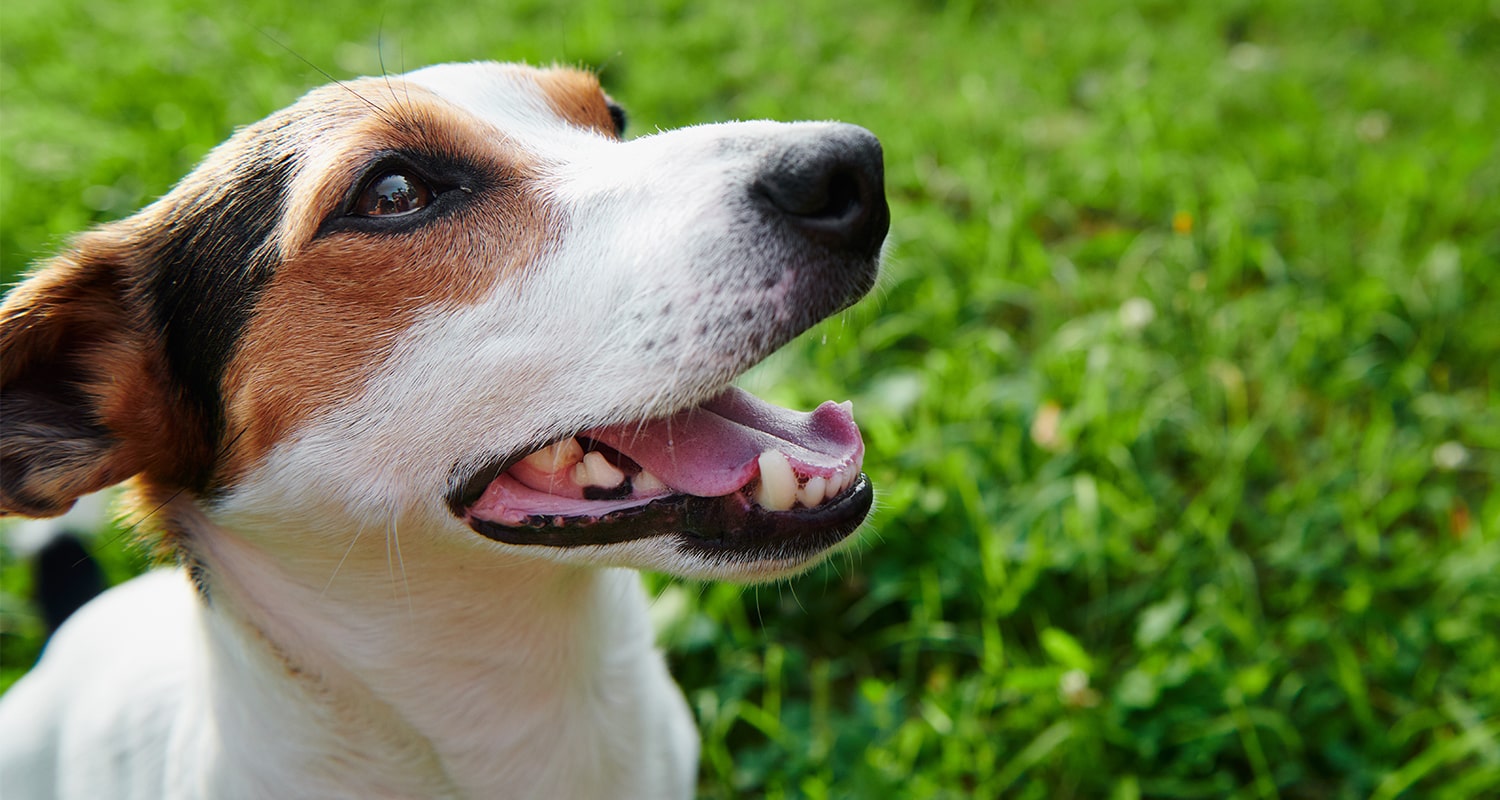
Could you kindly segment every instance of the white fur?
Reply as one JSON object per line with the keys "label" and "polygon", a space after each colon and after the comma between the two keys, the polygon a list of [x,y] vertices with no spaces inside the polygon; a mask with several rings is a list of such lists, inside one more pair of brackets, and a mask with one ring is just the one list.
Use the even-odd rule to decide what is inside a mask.
{"label": "white fur", "polygon": [[0,701],[0,794],[5,798],[462,798],[683,798],[694,792],[698,743],[692,716],[653,644],[644,592],[630,566],[707,577],[766,578],[802,569],[810,559],[727,565],[678,551],[668,537],[576,549],[504,546],[475,535],[443,505],[444,481],[464,459],[512,450],[590,426],[660,415],[708,397],[765,353],[746,350],[745,304],[780,309],[788,302],[785,282],[766,286],[752,275],[768,259],[787,259],[783,244],[760,242],[735,203],[751,169],[783,137],[805,135],[816,128],[758,122],[690,128],[623,143],[559,124],[533,86],[501,66],[463,65],[424,69],[408,77],[485,121],[542,165],[544,190],[570,224],[558,245],[513,280],[498,283],[473,305],[428,313],[401,334],[394,351],[355,399],[307,420],[212,507],[178,499],[163,513],[187,520],[207,579],[206,607],[180,573],[155,573],[105,593],[64,626],[39,665]]}

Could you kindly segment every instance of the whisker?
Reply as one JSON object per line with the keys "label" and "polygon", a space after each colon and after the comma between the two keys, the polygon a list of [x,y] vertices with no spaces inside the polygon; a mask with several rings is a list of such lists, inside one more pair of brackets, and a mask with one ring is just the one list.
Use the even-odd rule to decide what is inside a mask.
{"label": "whisker", "polygon": [[[384,62],[383,41],[384,12],[377,30],[377,54],[382,78],[392,99],[400,105],[402,102],[391,82],[389,73]],[[414,116],[410,102],[409,87],[403,81],[403,92],[405,96],[405,107],[408,114]]]}
{"label": "whisker", "polygon": [[795,590],[795,584],[791,578],[787,578],[785,581],[785,585],[796,603],[799,609],[803,614],[807,614],[807,609],[800,599]]}
{"label": "whisker", "polygon": [[[411,86],[409,81],[403,81],[403,92],[405,96],[408,109],[412,108],[410,93]],[[400,69],[403,76],[407,72],[404,59],[404,44],[399,48],[400,60]]]}
{"label": "whisker", "polygon": [[[396,558],[401,574],[401,585],[405,595],[409,619],[414,620],[414,612],[409,581],[405,568],[399,542],[399,533],[395,515],[393,513],[389,518],[389,524],[390,538],[394,543]],[[394,582],[394,573],[391,578]]]}
{"label": "whisker", "polygon": [[387,571],[392,593],[391,597],[393,601],[399,600],[399,593],[396,575],[396,558],[393,551],[393,535],[395,528],[393,519],[388,518],[386,523],[384,540],[387,563]]}
{"label": "whisker", "polygon": [[338,79],[322,68],[273,36],[263,28],[256,29],[266,38],[284,49],[289,53],[306,64],[328,80],[337,85],[371,108],[375,113],[394,125],[400,121],[392,116],[384,109],[356,91],[346,83]]}
{"label": "whisker", "polygon": [[328,581],[320,592],[319,597],[323,597],[331,586],[338,573],[356,545],[364,529],[364,525],[362,523],[357,529],[350,544],[339,561],[336,565]]}
{"label": "whisker", "polygon": [[754,591],[753,593],[758,627],[764,627],[765,621],[760,605],[760,600],[759,593],[760,585],[758,584],[753,587]]}

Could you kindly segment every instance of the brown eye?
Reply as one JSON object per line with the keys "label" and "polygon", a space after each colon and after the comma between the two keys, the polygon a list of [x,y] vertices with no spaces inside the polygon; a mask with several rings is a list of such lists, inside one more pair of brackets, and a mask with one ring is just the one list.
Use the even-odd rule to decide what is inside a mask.
{"label": "brown eye", "polygon": [[400,216],[418,211],[426,207],[432,200],[432,191],[420,178],[401,172],[390,172],[368,183],[359,196],[353,208],[353,214],[369,217]]}

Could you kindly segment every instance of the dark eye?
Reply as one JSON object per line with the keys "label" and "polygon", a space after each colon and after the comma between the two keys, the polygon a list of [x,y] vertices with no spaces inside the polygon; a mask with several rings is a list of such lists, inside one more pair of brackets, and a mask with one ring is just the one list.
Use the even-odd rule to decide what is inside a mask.
{"label": "dark eye", "polygon": [[351,213],[358,216],[371,217],[399,216],[413,213],[427,207],[433,199],[433,192],[424,181],[409,172],[392,171],[380,175],[366,184],[354,202]]}

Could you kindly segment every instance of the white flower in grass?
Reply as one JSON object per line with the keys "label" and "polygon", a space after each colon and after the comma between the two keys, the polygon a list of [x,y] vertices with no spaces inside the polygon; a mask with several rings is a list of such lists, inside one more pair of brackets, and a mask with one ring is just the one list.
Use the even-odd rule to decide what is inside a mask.
{"label": "white flower in grass", "polygon": [[1061,424],[1062,410],[1060,406],[1054,402],[1048,400],[1039,407],[1030,427],[1030,435],[1033,442],[1043,449],[1053,452],[1059,452],[1066,448],[1066,444],[1061,435]]}
{"label": "white flower in grass", "polygon": [[1075,708],[1080,707],[1087,708],[1097,706],[1100,700],[1099,693],[1090,687],[1090,680],[1087,673],[1079,669],[1072,669],[1062,674],[1059,679],[1059,693],[1064,703]]}
{"label": "white flower in grass", "polygon": [[1435,448],[1432,454],[1433,464],[1442,471],[1452,471],[1461,467],[1467,462],[1469,455],[1467,448],[1459,442],[1450,440],[1441,444]]}
{"label": "white flower in grass", "polygon": [[1368,143],[1378,142],[1386,138],[1391,129],[1392,120],[1389,114],[1383,111],[1375,110],[1364,114],[1357,120],[1355,129],[1358,137]]}
{"label": "white flower in grass", "polygon": [[1124,301],[1117,312],[1119,323],[1126,331],[1135,332],[1142,330],[1155,319],[1156,313],[1154,306],[1149,299],[1138,297],[1133,297]]}
{"label": "white flower in grass", "polygon": [[1255,44],[1247,42],[1240,42],[1230,48],[1227,60],[1232,67],[1238,70],[1247,72],[1256,70],[1264,66],[1267,60],[1266,50]]}

